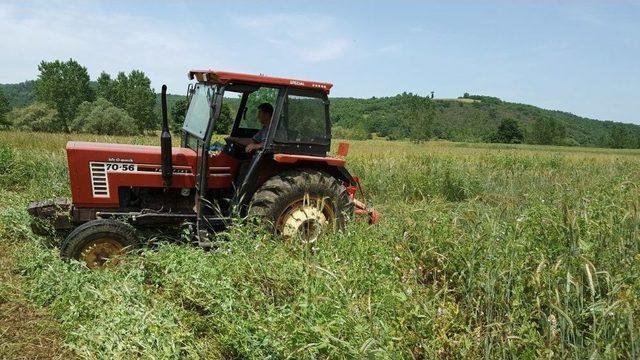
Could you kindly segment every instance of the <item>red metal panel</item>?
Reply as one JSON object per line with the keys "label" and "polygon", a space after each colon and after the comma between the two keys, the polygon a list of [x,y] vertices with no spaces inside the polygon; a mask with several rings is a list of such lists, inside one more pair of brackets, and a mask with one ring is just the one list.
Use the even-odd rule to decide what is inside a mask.
{"label": "red metal panel", "polygon": [[337,155],[337,156],[341,157],[345,157],[348,155],[349,149],[349,143],[345,142],[340,142],[338,146]]}
{"label": "red metal panel", "polygon": [[331,166],[344,167],[346,160],[338,158],[328,157],[323,157],[303,155],[281,154],[274,154],[274,161],[281,163],[293,164],[300,161],[319,162],[323,162]]}
{"label": "red metal panel", "polygon": [[296,88],[304,89],[321,90],[328,95],[333,85],[330,83],[296,79],[284,78],[261,75],[257,75],[211,70],[191,70],[189,73],[189,79],[196,79],[201,82],[206,82],[219,84],[236,83],[246,83],[260,85],[288,86]]}
{"label": "red metal panel", "polygon": [[[160,169],[160,146],[150,146],[78,142],[69,142],[66,147],[73,204],[77,207],[119,207],[118,187],[142,187],[163,188],[163,183]],[[174,172],[171,188],[191,188],[195,187],[196,161],[196,152],[186,148],[172,148]],[[208,184],[209,188],[230,188],[237,171],[238,161],[234,158],[222,152],[210,157],[209,163],[210,173]],[[93,195],[90,162],[103,163],[137,164],[138,171],[132,172],[108,172],[108,196],[102,197],[97,197]]]}

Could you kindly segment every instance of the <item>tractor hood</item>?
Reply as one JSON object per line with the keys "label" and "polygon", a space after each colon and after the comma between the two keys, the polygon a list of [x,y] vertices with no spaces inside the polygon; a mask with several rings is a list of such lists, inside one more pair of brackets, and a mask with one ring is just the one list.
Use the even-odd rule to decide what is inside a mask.
{"label": "tractor hood", "polygon": [[[161,175],[161,147],[153,146],[83,142],[68,142],[66,148],[70,182],[74,206],[79,207],[87,206],[98,207],[116,207],[118,202],[118,188],[122,186],[164,187]],[[176,177],[175,187],[193,187],[194,176],[196,167],[196,152],[186,148],[172,148],[173,169],[181,175]]]}
{"label": "tractor hood", "polygon": [[[91,156],[90,160],[95,161],[130,162],[141,161],[148,164],[160,164],[160,156],[161,150],[159,146],[134,145],[128,144],[95,143],[93,142],[80,142],[72,141],[67,143],[66,150],[68,155],[72,154],[77,155],[81,154]],[[183,148],[173,148],[173,158],[184,165],[187,165],[187,159],[195,156],[194,150]]]}
{"label": "tractor hood", "polygon": [[[67,144],[67,153],[85,152],[97,154],[120,154],[131,157],[137,157],[160,156],[160,147],[158,146],[119,144],[98,143],[79,141],[69,141]],[[195,156],[195,152],[191,149],[179,148],[173,148],[173,156]],[[159,162],[161,158],[157,158],[152,162]]]}

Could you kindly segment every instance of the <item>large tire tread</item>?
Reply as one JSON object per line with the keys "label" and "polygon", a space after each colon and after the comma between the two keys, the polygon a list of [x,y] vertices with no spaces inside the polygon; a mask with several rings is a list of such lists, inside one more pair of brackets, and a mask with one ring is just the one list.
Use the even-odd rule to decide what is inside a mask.
{"label": "large tire tread", "polygon": [[271,230],[275,230],[274,226],[278,218],[293,199],[301,198],[306,194],[326,198],[333,208],[335,216],[334,223],[336,229],[342,229],[353,213],[354,205],[341,181],[326,173],[315,169],[294,169],[274,176],[266,181],[254,194],[249,211],[249,216],[260,218],[267,221],[270,225]]}

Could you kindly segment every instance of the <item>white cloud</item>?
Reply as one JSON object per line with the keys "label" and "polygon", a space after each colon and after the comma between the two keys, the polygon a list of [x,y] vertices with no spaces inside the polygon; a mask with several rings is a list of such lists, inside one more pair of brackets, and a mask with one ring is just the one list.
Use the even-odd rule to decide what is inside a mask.
{"label": "white cloud", "polygon": [[283,66],[331,61],[344,57],[350,46],[350,41],[340,34],[335,18],[313,14],[265,14],[258,16],[240,16],[228,14],[215,22],[207,22],[154,17],[146,14],[119,11],[110,7],[110,3],[68,3],[63,1],[7,4],[0,2],[0,64],[4,70],[0,73],[0,83],[13,83],[35,78],[38,73],[37,67],[41,60],[74,59],[88,68],[90,76],[95,79],[102,70],[113,75],[119,71],[143,70],[151,79],[156,91],[165,82],[169,87],[169,92],[183,93],[187,83],[186,71],[195,68],[207,68],[254,72],[266,72],[270,70],[280,74]]}
{"label": "white cloud", "polygon": [[102,70],[111,73],[141,69],[151,78],[156,89],[163,83],[168,83],[171,92],[180,93],[184,91],[187,81],[186,73],[190,68],[205,67],[224,67],[224,60],[233,56],[234,52],[211,39],[203,42],[202,35],[208,33],[197,25],[190,24],[185,26],[159,21],[153,18],[95,11],[91,7],[69,6],[63,2],[55,5],[27,6],[0,4],[0,55],[0,63],[4,69],[0,74],[0,83],[17,82],[35,78],[40,60],[68,59],[73,58],[88,68],[91,77],[95,79]]}
{"label": "white cloud", "polygon": [[240,27],[251,31],[253,36],[261,38],[276,47],[284,54],[292,54],[300,60],[310,62],[315,62],[335,60],[343,57],[348,50],[350,44],[347,38],[337,34],[337,23],[332,17],[309,14],[271,14],[267,15],[235,16],[234,21]]}

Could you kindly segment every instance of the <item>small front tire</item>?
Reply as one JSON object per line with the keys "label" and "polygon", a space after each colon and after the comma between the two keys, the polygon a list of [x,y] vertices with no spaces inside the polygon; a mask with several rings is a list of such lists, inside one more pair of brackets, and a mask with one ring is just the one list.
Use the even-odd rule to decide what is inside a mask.
{"label": "small front tire", "polygon": [[130,249],[138,247],[140,243],[136,229],[129,224],[119,221],[108,219],[99,219],[90,221],[79,226],[70,233],[62,243],[60,249],[61,257],[67,259],[74,259],[85,263],[88,268],[92,269],[103,268],[109,260],[119,255],[126,253]]}

